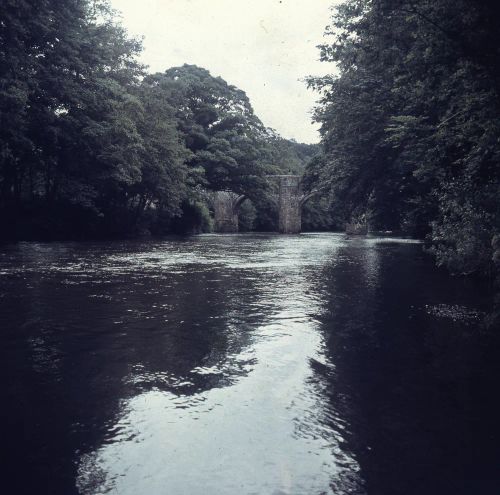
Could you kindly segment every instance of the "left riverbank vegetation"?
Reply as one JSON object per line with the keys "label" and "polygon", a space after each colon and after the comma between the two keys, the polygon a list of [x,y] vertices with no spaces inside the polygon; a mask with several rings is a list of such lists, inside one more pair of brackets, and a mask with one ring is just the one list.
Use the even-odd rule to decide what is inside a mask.
{"label": "left riverbank vegetation", "polygon": [[204,69],[193,65],[171,68],[162,73],[149,74],[137,59],[142,42],[129,36],[106,0],[4,0],[0,22],[0,119],[0,235],[5,239],[77,239],[207,231],[212,227],[206,191],[227,189],[246,194],[258,207],[246,204],[242,211],[241,228],[274,229],[273,204],[266,195],[265,175],[276,173],[301,173],[319,147],[286,140],[264,126],[255,114],[245,93]]}

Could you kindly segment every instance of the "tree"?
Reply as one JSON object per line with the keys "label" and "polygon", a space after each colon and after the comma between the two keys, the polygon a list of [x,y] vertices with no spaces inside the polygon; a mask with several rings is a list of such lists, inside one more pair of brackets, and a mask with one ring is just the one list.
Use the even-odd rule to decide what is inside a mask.
{"label": "tree", "polygon": [[494,3],[474,1],[348,0],[337,8],[329,33],[334,41],[321,46],[322,60],[336,64],[340,75],[321,78],[311,78],[309,83],[323,95],[315,117],[321,124],[324,165],[319,176],[330,183],[334,200],[346,208],[346,219],[365,214],[374,229],[401,230],[405,233],[427,237],[439,262],[457,273],[490,272],[493,268],[492,238],[499,231],[498,162],[500,152],[498,115],[500,110],[500,43],[498,31],[494,25]]}
{"label": "tree", "polygon": [[[176,213],[184,190],[184,151],[177,135],[174,113],[160,102],[148,98],[140,91],[139,84],[144,69],[135,59],[141,48],[140,42],[127,36],[126,30],[114,21],[114,13],[106,0],[6,0],[2,6],[3,16],[0,26],[0,58],[2,65],[0,76],[0,203],[3,236],[25,237],[110,234],[132,232],[143,213],[153,205],[159,210]],[[157,118],[150,120],[148,112],[155,112]]]}
{"label": "tree", "polygon": [[164,97],[175,110],[179,131],[183,137],[186,146],[192,153],[189,163],[190,175],[194,184],[201,184],[210,189],[219,190],[227,189],[252,196],[265,187],[264,175],[269,171],[269,154],[266,144],[266,130],[254,113],[247,96],[242,90],[230,85],[221,78],[211,76],[207,70],[193,65],[186,65],[169,69],[162,74],[155,74],[145,78],[144,86],[152,89],[156,88],[163,93]]}

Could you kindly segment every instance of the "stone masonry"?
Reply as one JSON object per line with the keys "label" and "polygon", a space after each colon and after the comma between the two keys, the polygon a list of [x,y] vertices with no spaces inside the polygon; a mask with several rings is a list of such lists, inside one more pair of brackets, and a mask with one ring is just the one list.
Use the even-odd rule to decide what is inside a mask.
{"label": "stone masonry", "polygon": [[213,201],[214,215],[214,228],[216,232],[223,233],[234,233],[238,232],[238,209],[245,197],[229,191],[217,191],[214,195]]}
{"label": "stone masonry", "polygon": [[301,177],[297,175],[282,175],[277,176],[279,187],[279,217],[278,228],[280,233],[287,234],[293,234],[300,233],[301,229],[301,218],[302,196]]}
{"label": "stone masonry", "polygon": [[[278,187],[278,210],[279,214],[278,225],[279,232],[285,234],[293,234],[300,233],[301,229],[301,210],[304,203],[319,191],[314,191],[304,195],[302,189],[301,176],[297,175],[272,175],[268,179],[274,179]],[[246,195],[239,195],[230,191],[218,191],[213,194],[213,203],[215,222],[215,231],[222,233],[233,233],[238,232],[238,215],[239,207],[246,198]]]}

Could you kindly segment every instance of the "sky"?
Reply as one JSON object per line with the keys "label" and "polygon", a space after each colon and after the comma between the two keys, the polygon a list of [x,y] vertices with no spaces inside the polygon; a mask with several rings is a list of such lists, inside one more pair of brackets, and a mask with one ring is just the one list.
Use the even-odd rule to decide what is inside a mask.
{"label": "sky", "polygon": [[198,65],[207,69],[215,76],[219,76],[246,92],[257,115],[267,127],[272,127],[284,137],[307,143],[319,142],[318,125],[311,122],[311,113],[318,95],[307,88],[302,79],[309,75],[323,75],[336,71],[331,63],[320,62],[317,45],[324,41],[323,34],[331,16],[330,8],[337,0],[112,0],[112,6],[122,13],[122,22],[132,36],[144,36],[141,61],[149,66],[149,72],[162,72],[168,68],[186,63]]}

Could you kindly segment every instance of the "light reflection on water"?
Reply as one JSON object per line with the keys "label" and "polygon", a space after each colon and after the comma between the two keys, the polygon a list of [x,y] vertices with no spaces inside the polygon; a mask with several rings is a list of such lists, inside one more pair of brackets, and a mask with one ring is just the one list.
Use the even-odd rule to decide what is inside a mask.
{"label": "light reflection on water", "polygon": [[[311,275],[304,272],[311,260],[298,239],[283,244],[280,239],[273,239],[254,257],[209,252],[193,255],[182,264],[217,264],[219,272],[230,274],[234,270],[251,270],[257,283],[252,287],[255,299],[247,306],[245,297],[227,292],[226,297],[236,297],[238,304],[232,311],[235,322],[228,320],[228,333],[251,332],[251,337],[236,354],[226,356],[224,362],[192,368],[188,375],[216,375],[223,379],[223,385],[198,392],[192,390],[178,393],[161,391],[154,387],[124,402],[116,436],[107,444],[81,459],[77,484],[82,493],[99,493],[112,489],[120,493],[219,493],[323,493],[329,491],[332,478],[339,477],[347,470],[355,474],[358,470],[355,460],[339,448],[340,433],[321,425],[321,386],[314,378],[309,361],[323,362],[322,342],[314,315],[319,313],[321,301],[310,288],[308,280]],[[252,328],[238,329],[248,310],[266,321]],[[335,244],[323,241],[323,246],[314,248],[325,260],[335,256]],[[162,377],[133,373],[128,380],[157,384]],[[184,378],[175,388],[193,384]]]}
{"label": "light reflection on water", "polygon": [[[410,426],[434,421],[434,413],[450,415],[449,405],[434,394],[442,388],[441,374],[453,384],[474,371],[471,349],[456,339],[458,322],[429,312],[429,305],[473,304],[473,290],[458,288],[445,275],[436,273],[417,245],[404,239],[350,238],[337,234],[312,234],[297,236],[247,235],[208,235],[186,239],[140,242],[25,244],[0,251],[2,319],[6,326],[4,367],[14,379],[5,385],[6,395],[20,407],[5,419],[14,429],[28,428],[27,449],[13,456],[13,465],[28,464],[36,487],[46,482],[46,493],[97,495],[103,493],[163,495],[170,494],[364,494],[435,493],[429,475],[445,441],[453,451],[456,432],[463,424],[470,424],[469,412],[453,417],[436,432],[422,435]],[[420,485],[414,483],[413,458],[426,470]],[[443,356],[443,341],[456,354],[451,364]],[[436,402],[431,411],[420,404],[430,394]],[[401,438],[416,446],[411,454],[401,446]],[[49,468],[40,458],[51,458]],[[456,396],[469,404],[471,397]],[[461,458],[450,463],[458,468]]]}

